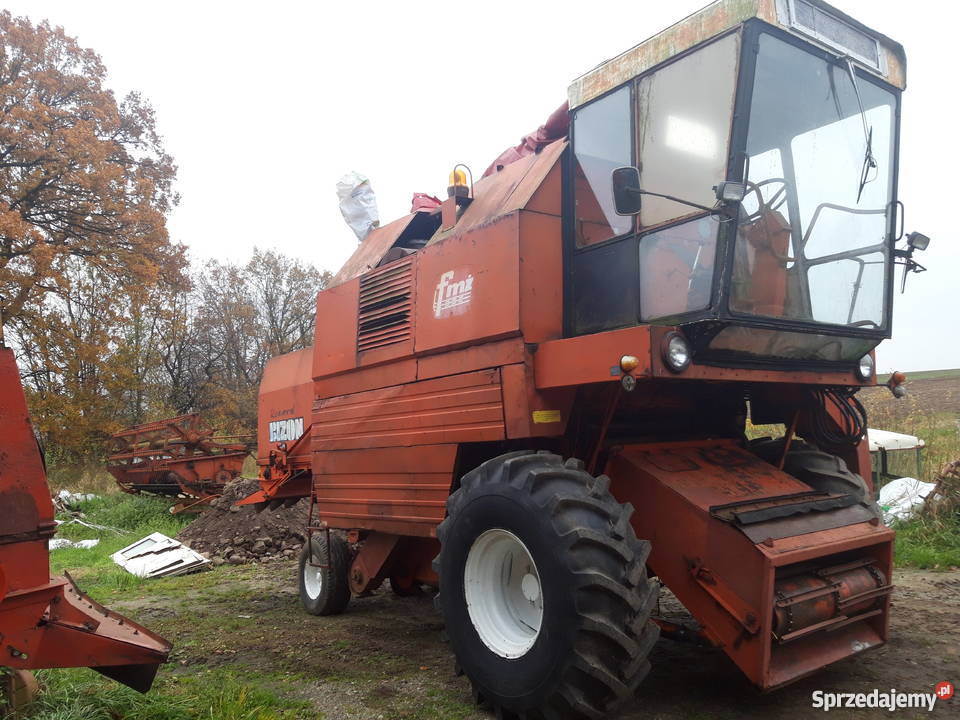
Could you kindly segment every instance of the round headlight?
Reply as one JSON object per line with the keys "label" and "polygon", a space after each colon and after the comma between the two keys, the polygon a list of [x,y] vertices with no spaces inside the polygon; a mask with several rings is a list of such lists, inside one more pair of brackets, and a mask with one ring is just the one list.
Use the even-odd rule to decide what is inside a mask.
{"label": "round headlight", "polygon": [[857,368],[857,372],[860,379],[865,381],[870,379],[872,377],[874,369],[874,362],[871,355],[867,354],[860,359]]}
{"label": "round headlight", "polygon": [[663,360],[670,370],[677,373],[681,372],[687,368],[691,361],[692,356],[689,344],[685,338],[678,333],[674,332],[665,337],[663,347]]}

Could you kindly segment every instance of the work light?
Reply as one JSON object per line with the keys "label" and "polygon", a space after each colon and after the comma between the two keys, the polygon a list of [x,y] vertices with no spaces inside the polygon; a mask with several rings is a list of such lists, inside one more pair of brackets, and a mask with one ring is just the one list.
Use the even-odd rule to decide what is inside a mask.
{"label": "work light", "polygon": [[684,371],[690,363],[692,355],[689,344],[685,338],[680,334],[675,331],[665,336],[662,348],[663,360],[670,370],[677,373]]}

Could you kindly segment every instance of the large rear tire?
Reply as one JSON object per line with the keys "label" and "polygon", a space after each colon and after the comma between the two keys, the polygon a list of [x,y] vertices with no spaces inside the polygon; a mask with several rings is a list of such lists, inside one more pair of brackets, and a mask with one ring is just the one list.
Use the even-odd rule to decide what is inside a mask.
{"label": "large rear tire", "polygon": [[337,615],[344,611],[351,598],[348,575],[351,561],[350,547],[346,540],[338,535],[330,534],[329,563],[328,567],[319,567],[326,563],[328,557],[326,535],[316,532],[304,545],[300,553],[298,569],[299,590],[302,605],[307,612],[314,615]]}
{"label": "large rear tire", "polygon": [[658,596],[658,586],[646,576],[649,542],[637,539],[629,522],[633,507],[617,503],[608,490],[609,478],[590,476],[579,460],[564,460],[555,454],[519,452],[494,458],[467,474],[447,502],[448,516],[437,529],[442,549],[434,564],[440,579],[439,607],[460,669],[470,678],[476,702],[491,705],[499,717],[538,720],[604,718],[630,699],[649,669],[648,654],[658,636],[658,628],[648,618]]}

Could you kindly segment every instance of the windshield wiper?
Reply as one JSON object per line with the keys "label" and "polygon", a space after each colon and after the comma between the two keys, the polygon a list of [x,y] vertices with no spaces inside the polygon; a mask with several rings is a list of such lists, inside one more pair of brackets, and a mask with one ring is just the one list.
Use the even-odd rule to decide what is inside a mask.
{"label": "windshield wiper", "polygon": [[865,136],[866,146],[860,177],[857,198],[857,204],[859,204],[865,185],[872,181],[877,176],[870,177],[870,170],[876,170],[878,166],[872,151],[872,125],[868,126],[852,61],[850,57],[845,57],[847,69],[857,100]]}
{"label": "windshield wiper", "polygon": [[871,169],[877,169],[877,163],[872,153],[872,133],[873,129],[871,125],[867,135],[867,141],[864,159],[861,171],[861,176],[858,190],[857,201],[858,205],[864,188],[867,183],[875,179],[876,175],[872,178],[868,178]]}

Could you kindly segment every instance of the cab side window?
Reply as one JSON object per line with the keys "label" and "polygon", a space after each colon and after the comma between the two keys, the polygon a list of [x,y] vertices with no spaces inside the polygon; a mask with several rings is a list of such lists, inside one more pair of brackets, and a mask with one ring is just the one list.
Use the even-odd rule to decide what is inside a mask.
{"label": "cab side window", "polygon": [[633,164],[631,136],[632,132],[630,87],[625,87],[577,110],[574,120],[575,190],[576,245],[583,248],[631,232],[634,218],[616,215],[613,199],[611,173],[615,168]]}

